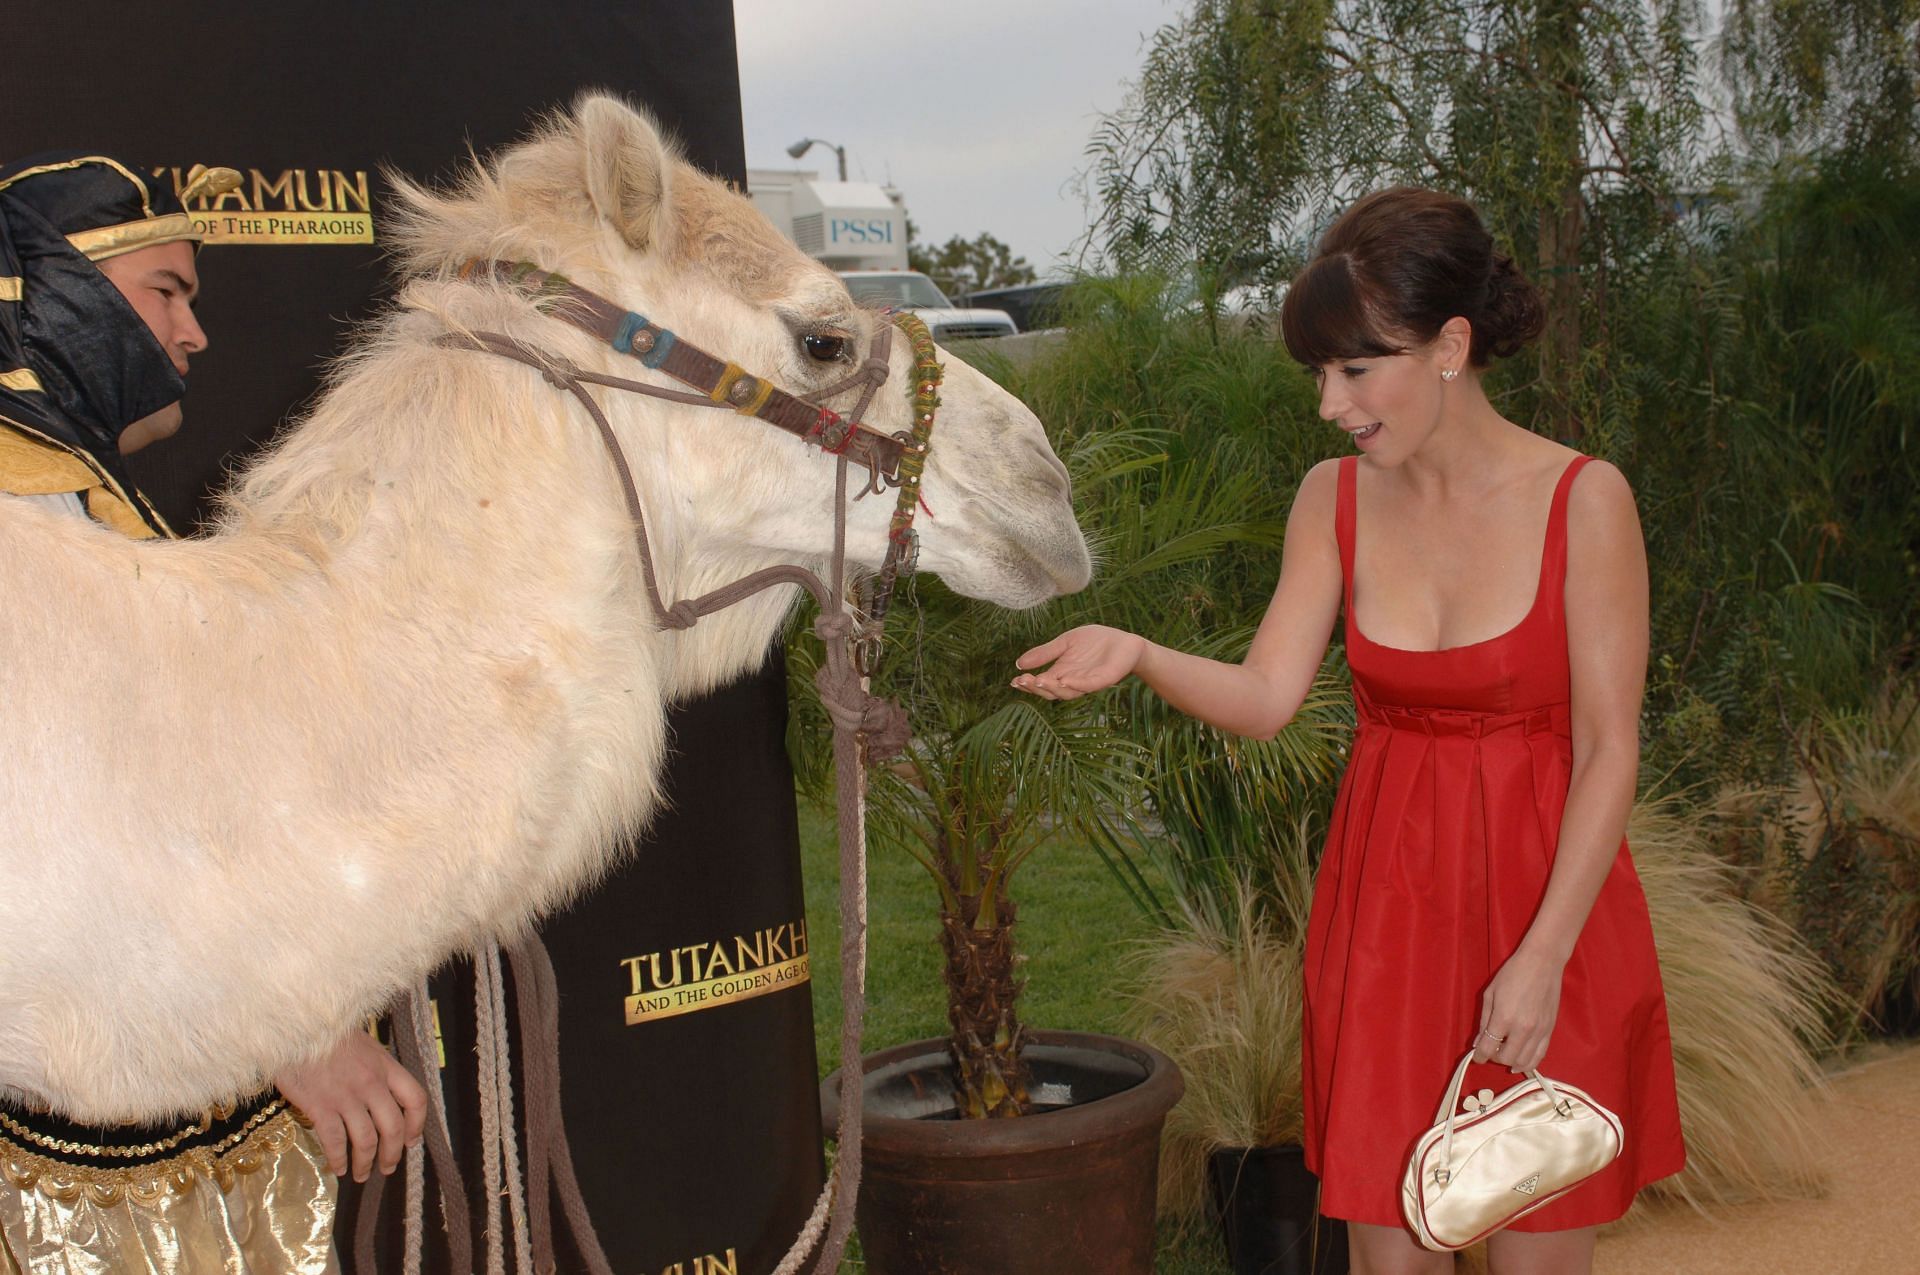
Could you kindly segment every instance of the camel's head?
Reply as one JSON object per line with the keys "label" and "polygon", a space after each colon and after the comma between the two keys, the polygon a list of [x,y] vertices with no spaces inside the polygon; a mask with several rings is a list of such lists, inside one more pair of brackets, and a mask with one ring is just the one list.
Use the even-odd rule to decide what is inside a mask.
{"label": "camel's head", "polygon": [[[568,277],[802,399],[814,400],[858,368],[887,319],[856,304],[838,278],[775,231],[746,198],[681,161],[647,118],[615,98],[589,93],[530,140],[506,150],[456,198],[408,191],[420,215],[402,235],[410,266],[437,274],[466,256],[521,257]],[[1031,410],[971,367],[945,356],[945,381],[922,488],[920,564],[963,593],[1010,606],[1030,606],[1087,584],[1091,560],[1071,510],[1068,478]],[[801,557],[820,561],[831,551],[835,458],[766,422],[728,412],[669,406],[626,393],[601,396],[631,452],[651,521],[685,517],[664,532],[681,591],[713,584],[693,562],[710,563],[730,579],[746,566]],[[863,417],[885,434],[910,429],[912,348],[896,333],[888,377]],[[858,567],[876,568],[884,554],[892,492],[850,504],[847,555]],[[684,390],[665,376],[602,346],[589,356],[598,370]],[[578,358],[579,343],[548,319],[533,339]],[[857,396],[849,390],[823,402],[848,414]],[[643,472],[664,456],[666,479]],[[867,474],[856,466],[851,489],[858,491]]]}

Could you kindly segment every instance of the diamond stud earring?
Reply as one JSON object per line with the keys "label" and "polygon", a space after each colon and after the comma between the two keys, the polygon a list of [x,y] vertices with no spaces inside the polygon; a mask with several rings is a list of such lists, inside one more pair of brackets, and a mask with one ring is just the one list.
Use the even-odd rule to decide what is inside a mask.
{"label": "diamond stud earring", "polygon": [[1458,370],[1454,368],[1446,368],[1440,374],[1442,379],[1448,382],[1452,382],[1458,376]]}

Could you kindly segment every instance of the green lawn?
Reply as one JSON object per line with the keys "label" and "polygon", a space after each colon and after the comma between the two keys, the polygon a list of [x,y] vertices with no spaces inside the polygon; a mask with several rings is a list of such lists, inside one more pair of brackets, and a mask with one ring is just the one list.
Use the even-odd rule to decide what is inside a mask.
{"label": "green lawn", "polygon": [[[1027,986],[1020,1002],[1023,1021],[1033,1027],[1118,1033],[1123,1004],[1117,968],[1131,942],[1147,933],[1144,919],[1091,850],[1062,841],[1041,849],[1015,879],[1013,894],[1019,903],[1018,936]],[[937,896],[922,867],[905,855],[876,844],[870,848],[868,1002],[863,1048],[869,1052],[904,1042],[943,1034],[946,1028],[937,939]],[[838,1066],[840,1000],[837,848],[831,810],[801,804],[801,835],[818,1052],[823,1076]],[[1221,1243],[1211,1228],[1197,1227],[1184,1237],[1166,1236],[1155,1260],[1161,1275],[1224,1275],[1229,1270]]]}

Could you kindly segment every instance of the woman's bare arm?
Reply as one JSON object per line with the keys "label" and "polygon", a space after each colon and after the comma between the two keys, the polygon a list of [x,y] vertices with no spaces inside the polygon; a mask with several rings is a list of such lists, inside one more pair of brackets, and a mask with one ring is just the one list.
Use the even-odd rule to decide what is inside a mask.
{"label": "woman's bare arm", "polygon": [[[1496,1059],[1518,1070],[1538,1065],[1547,1047],[1557,1009],[1561,974],[1616,856],[1635,795],[1639,754],[1638,728],[1649,646],[1648,583],[1644,543],[1630,487],[1617,469],[1601,461],[1585,467],[1569,495],[1566,621],[1571,678],[1572,772],[1554,863],[1541,905],[1521,945],[1489,986],[1481,1023],[1494,1036],[1509,1036]],[[1488,1038],[1479,1040],[1483,1058],[1494,1054]]]}
{"label": "woman's bare arm", "polygon": [[1291,720],[1309,691],[1323,657],[1342,598],[1342,575],[1334,523],[1338,464],[1330,460],[1315,467],[1300,484],[1288,520],[1278,585],[1244,662],[1233,664],[1185,653],[1105,625],[1074,629],[1018,657],[1018,668],[1041,671],[1022,674],[1011,683],[1017,688],[1052,699],[1070,699],[1111,686],[1129,675],[1138,675],[1175,708],[1227,731],[1258,738],[1271,738]]}

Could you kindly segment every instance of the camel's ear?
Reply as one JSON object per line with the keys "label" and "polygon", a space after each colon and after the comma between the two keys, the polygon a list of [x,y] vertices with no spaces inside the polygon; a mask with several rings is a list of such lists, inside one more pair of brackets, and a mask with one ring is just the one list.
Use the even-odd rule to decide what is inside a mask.
{"label": "camel's ear", "polygon": [[675,159],[650,120],[615,97],[589,92],[576,103],[575,116],[584,153],[586,188],[596,211],[618,229],[625,241],[639,251],[657,250],[665,243],[669,227],[669,171]]}

